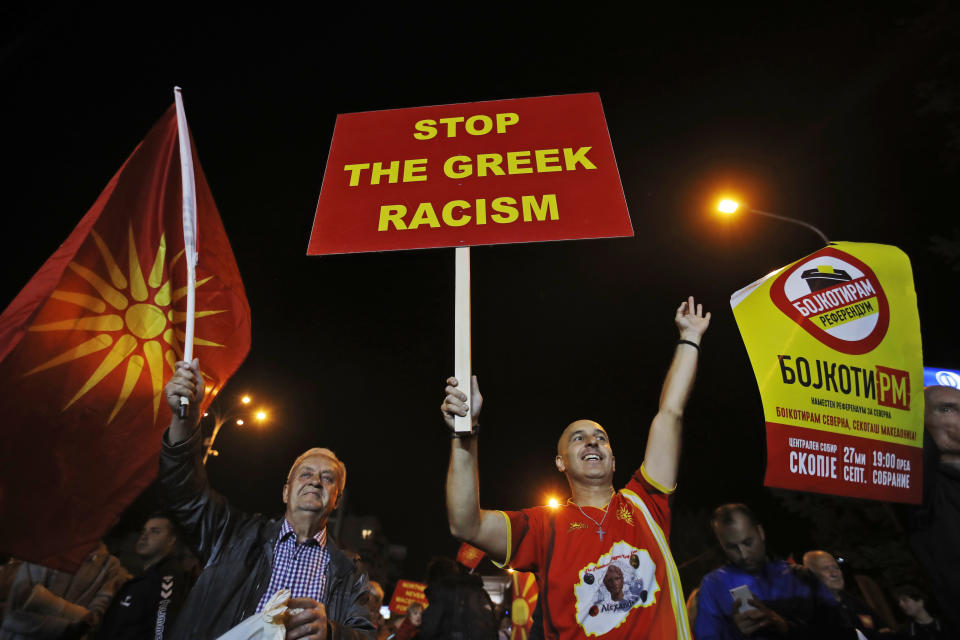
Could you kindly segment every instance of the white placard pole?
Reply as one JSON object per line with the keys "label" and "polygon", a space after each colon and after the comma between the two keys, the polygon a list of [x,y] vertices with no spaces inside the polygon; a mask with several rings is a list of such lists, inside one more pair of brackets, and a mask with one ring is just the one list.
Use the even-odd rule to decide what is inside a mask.
{"label": "white placard pole", "polygon": [[[470,247],[457,247],[456,251],[455,264],[455,359],[454,374],[458,381],[458,388],[466,394],[470,403],[471,377],[470,279]],[[458,432],[468,432],[472,430],[471,419],[469,413],[466,417],[455,416],[454,429]]]}

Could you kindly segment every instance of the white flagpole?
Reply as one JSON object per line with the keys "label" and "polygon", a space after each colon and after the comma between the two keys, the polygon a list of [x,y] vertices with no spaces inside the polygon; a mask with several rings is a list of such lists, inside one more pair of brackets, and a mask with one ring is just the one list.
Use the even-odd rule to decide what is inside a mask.
{"label": "white flagpole", "polygon": [[454,431],[459,432],[468,432],[472,431],[471,408],[471,337],[470,254],[470,247],[456,247],[455,252],[455,359],[454,374],[458,381],[458,388],[466,394],[469,409],[466,417],[454,416]]}
{"label": "white flagpole", "polygon": [[[184,348],[184,360],[188,362],[192,361],[193,340],[194,340],[196,268],[198,258],[197,247],[197,226],[196,191],[190,139],[180,87],[175,87],[175,91],[182,184],[182,213],[187,275],[187,303]],[[185,418],[189,409],[189,398],[180,397],[179,418]]]}

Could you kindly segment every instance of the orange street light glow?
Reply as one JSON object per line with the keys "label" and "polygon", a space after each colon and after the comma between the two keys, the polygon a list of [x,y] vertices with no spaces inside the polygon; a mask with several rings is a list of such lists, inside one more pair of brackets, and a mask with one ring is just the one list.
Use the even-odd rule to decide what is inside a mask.
{"label": "orange street light glow", "polygon": [[732,200],[728,199],[723,199],[718,206],[718,211],[723,213],[730,214],[735,213],[739,207],[738,203]]}
{"label": "orange street light glow", "polygon": [[256,412],[255,417],[258,421],[262,422],[267,419],[267,414],[264,410],[260,410]]}
{"label": "orange street light glow", "polygon": [[244,424],[244,420],[239,418],[236,421],[237,426],[241,426]]}
{"label": "orange street light glow", "polygon": [[249,404],[252,400],[250,396],[246,395],[241,398],[241,402],[245,405]]}
{"label": "orange street light glow", "polygon": [[560,503],[558,499],[554,497],[550,497],[548,501],[548,506],[555,509],[559,507]]}

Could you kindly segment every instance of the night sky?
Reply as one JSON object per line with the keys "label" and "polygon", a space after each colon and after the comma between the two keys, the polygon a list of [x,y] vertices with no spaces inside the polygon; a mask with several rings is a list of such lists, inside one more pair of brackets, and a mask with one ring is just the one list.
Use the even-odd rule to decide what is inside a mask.
{"label": "night sky", "polygon": [[697,387],[688,408],[677,509],[692,512],[740,499],[757,506],[778,552],[804,551],[804,528],[788,521],[763,483],[764,435],[759,393],[728,303],[732,292],[822,246],[808,230],[755,216],[720,221],[711,211],[720,193],[739,195],[756,208],[801,218],[824,230],[830,239],[895,244],[911,257],[918,294],[926,364],[960,366],[955,332],[957,272],[931,249],[931,236],[957,234],[957,163],[950,146],[951,112],[931,109],[930,90],[946,79],[944,61],[956,56],[957,8],[923,3],[847,3],[817,10],[807,3],[775,3],[768,8],[604,9],[591,2],[569,11],[554,5],[400,6],[389,9],[357,3],[335,10],[206,8],[161,5],[83,8],[61,3],[0,19],[5,233],[0,305],[6,306],[74,227],[131,151],[173,101],[173,86],[181,85],[196,148],[236,255],[252,309],[253,342],[249,357],[222,393],[224,401],[246,391],[271,406],[269,427],[225,428],[209,468],[213,485],[243,508],[279,515],[283,476],[296,454],[312,445],[332,447],[349,467],[348,510],[379,517],[389,540],[409,547],[406,575],[417,580],[431,554],[456,552],[443,509],[443,481],[450,445],[438,411],[445,377],[453,370],[453,251],[448,249],[310,257],[305,253],[337,113],[592,91],[601,95],[635,232],[632,238],[478,247],[472,252],[473,362],[485,397],[481,443],[481,498],[485,508],[521,508],[568,490],[552,463],[558,431],[575,418],[593,418],[608,428],[618,460],[617,486],[638,466],[676,336],[672,313],[690,293],[715,315],[704,341]]}

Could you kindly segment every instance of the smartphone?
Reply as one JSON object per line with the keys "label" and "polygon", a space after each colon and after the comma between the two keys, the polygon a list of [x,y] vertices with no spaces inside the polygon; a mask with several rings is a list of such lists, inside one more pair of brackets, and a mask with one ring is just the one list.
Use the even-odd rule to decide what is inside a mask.
{"label": "smartphone", "polygon": [[750,604],[749,603],[750,600],[754,599],[754,596],[747,585],[742,585],[729,590],[729,592],[733,599],[740,602],[740,611],[753,610],[757,608]]}

